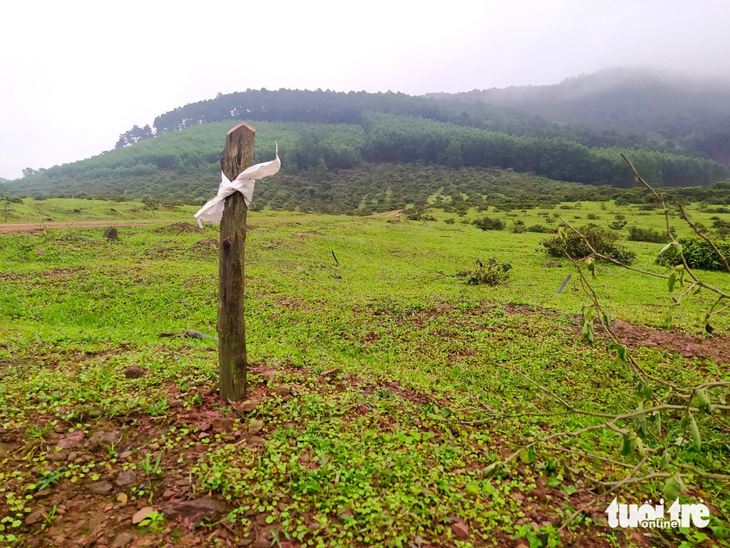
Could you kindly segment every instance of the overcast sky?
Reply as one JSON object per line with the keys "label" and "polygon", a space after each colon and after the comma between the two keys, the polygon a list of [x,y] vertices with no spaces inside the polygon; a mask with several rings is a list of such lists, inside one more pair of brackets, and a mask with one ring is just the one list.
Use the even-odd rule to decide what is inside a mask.
{"label": "overcast sky", "polygon": [[564,0],[385,1],[353,2],[247,0],[194,2],[128,1],[121,2],[39,1],[4,1],[0,26],[0,178],[19,178],[23,167],[40,168],[82,159],[112,148],[120,134],[135,124],[151,123],[156,115],[191,102],[249,88],[282,88],[384,91],[390,90],[414,94],[439,91],[453,92],[514,85],[557,83],[565,78],[611,66],[649,66],[726,77],[730,69],[730,2],[726,0]]}

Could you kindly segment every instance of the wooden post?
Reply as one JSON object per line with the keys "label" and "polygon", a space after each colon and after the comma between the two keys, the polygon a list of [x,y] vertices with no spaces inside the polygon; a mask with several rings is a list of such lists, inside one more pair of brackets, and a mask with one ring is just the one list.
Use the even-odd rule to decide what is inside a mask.
{"label": "wooden post", "polygon": [[[239,401],[245,399],[247,389],[246,380],[246,355],[244,309],[244,267],[247,209],[243,196],[239,191],[226,198],[220,229],[218,333],[219,341],[219,385],[220,395],[223,400]],[[228,179],[232,181],[243,171],[253,164],[255,128],[242,122],[227,133],[225,147],[221,157],[221,169]]]}

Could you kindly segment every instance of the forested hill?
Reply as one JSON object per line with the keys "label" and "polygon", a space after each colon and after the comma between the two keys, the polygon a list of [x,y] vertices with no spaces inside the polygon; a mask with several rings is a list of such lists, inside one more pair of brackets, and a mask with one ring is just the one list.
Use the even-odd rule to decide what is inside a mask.
{"label": "forested hill", "polygon": [[[424,166],[441,166],[456,177],[461,169],[488,170],[510,170],[533,178],[626,188],[636,185],[632,172],[620,157],[625,152],[649,182],[658,186],[682,187],[712,184],[727,177],[726,168],[713,161],[676,152],[667,152],[644,136],[626,136],[613,132],[559,126],[545,119],[481,103],[462,104],[392,93],[380,94],[261,90],[230,94],[179,108],[157,117],[153,127],[135,127],[121,136],[117,148],[86,160],[33,172],[17,182],[0,183],[0,193],[56,196],[96,195],[161,198],[199,202],[209,198],[217,185],[220,154],[226,132],[240,119],[255,123],[257,130],[255,162],[271,159],[275,140],[279,143],[283,174],[264,195],[272,207],[291,206],[297,201],[284,186],[306,188],[307,196],[298,195],[299,207],[325,211],[347,211],[394,206],[404,203],[423,203],[429,195],[414,186],[424,178],[415,177],[402,189],[382,177],[397,164],[407,164],[420,173]],[[474,189],[491,187],[469,174]],[[330,181],[337,181],[338,192],[331,192]],[[377,181],[364,182],[377,170]],[[350,172],[353,189],[345,190]]]}
{"label": "forested hill", "polygon": [[730,85],[726,82],[701,82],[679,75],[670,75],[647,69],[612,68],[597,73],[567,79],[557,85],[511,87],[503,89],[474,90],[466,93],[448,94],[431,94],[430,97],[448,101],[456,109],[477,103],[497,105],[517,109],[559,123],[596,130],[605,130],[626,135],[642,135],[668,151],[680,151],[702,155],[730,167]]}
{"label": "forested hill", "polygon": [[660,151],[665,150],[642,135],[627,135],[614,131],[601,131],[563,126],[539,117],[511,109],[478,102],[460,104],[418,96],[389,92],[385,93],[317,91],[280,89],[275,91],[262,89],[219,95],[214,99],[196,102],[180,107],[156,117],[152,126],[135,126],[120,136],[116,146],[118,148],[165,133],[179,130],[203,123],[232,120],[362,125],[370,113],[402,115],[488,130],[511,135],[548,138],[562,138],[591,147],[638,147]]}
{"label": "forested hill", "polygon": [[[348,170],[376,165],[413,164],[446,166],[455,172],[463,168],[509,169],[559,181],[626,187],[635,186],[633,175],[619,155],[623,152],[629,155],[646,179],[655,185],[672,186],[710,185],[724,178],[725,168],[708,160],[633,148],[590,148],[567,139],[517,136],[415,117],[376,113],[365,113],[360,124],[324,124],[269,122],[256,122],[257,131],[255,161],[271,160],[275,140],[279,145],[283,173],[300,177],[326,189],[327,179]],[[201,200],[210,196],[220,171],[219,159],[226,132],[235,121],[206,123],[167,133],[81,161],[40,171],[15,182],[0,184],[0,192],[33,195],[96,195],[107,194]],[[412,203],[418,192],[409,194]]]}

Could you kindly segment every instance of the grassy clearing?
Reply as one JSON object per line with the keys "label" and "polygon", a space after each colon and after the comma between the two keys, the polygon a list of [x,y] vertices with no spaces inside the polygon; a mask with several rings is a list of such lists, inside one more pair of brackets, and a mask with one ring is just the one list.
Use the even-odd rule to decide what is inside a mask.
{"label": "grassy clearing", "polygon": [[[576,317],[587,300],[571,281],[560,295],[555,292],[573,268],[536,250],[546,234],[482,231],[438,211],[431,222],[378,218],[325,217],[280,223],[255,222],[298,215],[255,211],[247,247],[247,326],[251,388],[251,401],[235,408],[216,399],[216,346],[211,339],[160,336],[192,329],[214,335],[217,310],[217,230],[180,230],[169,223],[193,212],[182,208],[155,227],[120,228],[118,241],[105,240],[100,229],[0,235],[0,460],[0,508],[5,538],[40,538],[40,546],[62,546],[80,537],[112,543],[129,534],[137,545],[297,545],[549,546],[558,544],[588,546],[702,545],[696,530],[648,538],[605,526],[607,499],[587,509],[566,531],[556,532],[562,519],[590,500],[589,480],[619,480],[627,471],[619,462],[620,436],[600,430],[564,444],[571,452],[540,445],[534,462],[511,461],[509,473],[490,475],[489,467],[535,438],[591,424],[591,417],[540,415],[562,411],[560,405],[517,373],[521,372],[588,411],[625,413],[633,382],[600,343],[592,346],[582,342]],[[669,302],[665,282],[606,267],[595,285],[614,318],[653,327],[664,324],[663,306]],[[637,347],[636,352],[653,375],[680,383],[729,376],[723,362],[684,358],[665,349]],[[730,502],[720,482],[690,481],[688,500],[702,498],[712,505],[715,544],[723,546],[721,525],[730,516]],[[498,287],[472,286],[454,274],[490,257],[513,264],[510,283]],[[727,469],[727,433],[712,430],[701,451],[683,445],[683,457],[704,471]],[[702,293],[673,317],[674,329],[694,335],[706,301]],[[578,208],[553,210],[606,225],[619,208],[585,203]],[[662,272],[652,259],[663,244],[628,243],[641,267]],[[659,498],[663,481],[623,489],[624,499]],[[539,209],[525,212],[468,214],[538,223],[546,218]],[[626,214],[627,220],[658,228],[661,217]],[[185,513],[182,503],[210,498],[209,508]],[[132,517],[145,507],[156,511],[137,527]],[[61,211],[76,209],[71,201],[47,200]],[[707,273],[707,279],[723,286],[727,274]],[[727,332],[727,323],[717,322],[718,333]],[[109,209],[110,202],[87,202]]]}

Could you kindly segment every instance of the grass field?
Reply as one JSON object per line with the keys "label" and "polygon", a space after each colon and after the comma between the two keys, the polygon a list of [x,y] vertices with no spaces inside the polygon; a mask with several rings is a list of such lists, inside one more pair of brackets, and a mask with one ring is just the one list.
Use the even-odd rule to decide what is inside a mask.
{"label": "grass field", "polygon": [[[51,199],[13,204],[13,222],[149,219],[160,221],[155,226],[119,228],[119,240],[104,239],[101,228],[52,230],[28,234],[0,234],[0,522],[5,545],[212,546],[728,546],[730,502],[724,480],[685,476],[687,502],[702,498],[712,511],[711,528],[649,533],[608,528],[604,511],[614,496],[610,490],[596,499],[601,483],[621,480],[641,461],[637,455],[620,456],[621,436],[605,428],[536,445],[534,452],[519,454],[523,447],[550,435],[599,423],[595,416],[566,413],[556,396],[592,414],[633,411],[634,381],[600,335],[593,346],[581,339],[580,312],[588,300],[569,261],[548,257],[539,247],[548,234],[483,231],[460,221],[484,216],[556,227],[555,213],[579,225],[592,222],[605,226],[618,214],[643,227],[661,228],[663,216],[611,204],[564,204],[553,210],[469,213],[466,218],[435,211],[436,221],[405,221],[395,216],[354,218],[275,212],[250,212],[247,248],[247,339],[250,368],[250,401],[235,406],[217,399],[216,342],[184,335],[189,330],[215,335],[217,311],[217,227],[189,227],[195,207],[149,210],[142,203]],[[716,320],[712,337],[703,334],[700,318],[712,298],[702,293],[685,302],[673,318],[669,338],[694,347],[685,357],[668,347],[641,345],[641,336],[666,328],[665,311],[670,300],[666,282],[604,264],[594,285],[608,313],[637,330],[629,347],[652,375],[679,384],[730,379],[726,357],[728,320]],[[704,436],[701,451],[682,441],[678,421],[664,425],[660,438],[677,440],[675,458],[708,473],[727,473],[730,452],[728,418],[718,410],[717,417],[697,417]],[[509,283],[494,287],[468,285],[457,273],[491,257],[512,264]],[[659,498],[666,478],[662,476],[621,488],[619,497],[630,503]],[[666,272],[652,261],[663,244],[627,242],[642,269]],[[727,273],[701,273],[708,282],[727,288]],[[709,226],[713,214],[693,211],[695,219]],[[639,476],[662,457],[651,453]],[[573,276],[561,294],[555,292],[569,274]],[[562,530],[567,517],[582,509]]]}

